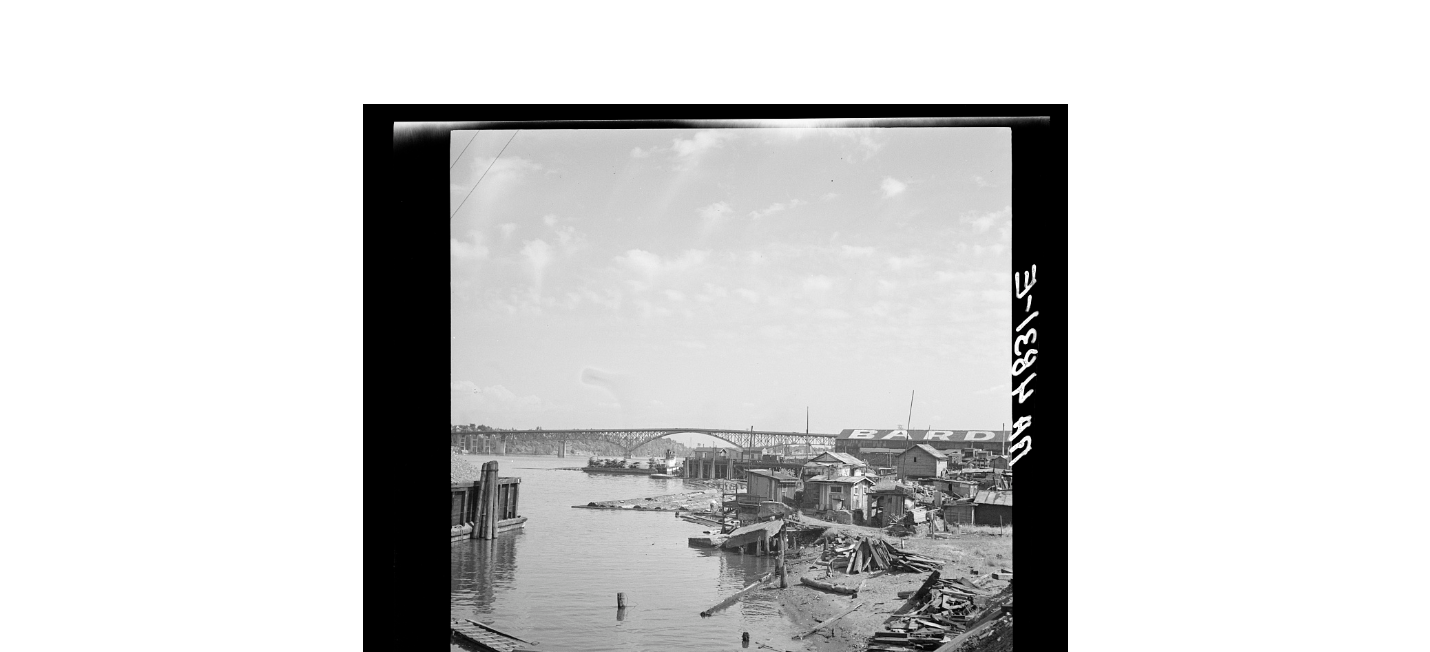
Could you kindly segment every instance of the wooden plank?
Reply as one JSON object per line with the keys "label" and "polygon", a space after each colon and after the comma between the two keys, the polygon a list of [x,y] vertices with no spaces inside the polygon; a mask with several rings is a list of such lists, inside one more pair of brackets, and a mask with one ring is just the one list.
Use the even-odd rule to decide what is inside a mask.
{"label": "wooden plank", "polygon": [[714,606],[700,613],[701,617],[707,617],[719,610],[732,604],[745,594],[772,578],[775,574],[774,571],[766,574],[753,583],[734,594],[726,598]]}
{"label": "wooden plank", "polygon": [[816,626],[801,634],[793,637],[793,640],[799,640],[819,630],[832,624],[846,615],[862,607],[865,603],[861,602],[816,625]]}
{"label": "wooden plank", "polygon": [[522,639],[516,636],[498,629],[485,623],[482,623],[468,619],[462,619],[476,626],[515,640],[524,643],[533,644],[533,642]]}

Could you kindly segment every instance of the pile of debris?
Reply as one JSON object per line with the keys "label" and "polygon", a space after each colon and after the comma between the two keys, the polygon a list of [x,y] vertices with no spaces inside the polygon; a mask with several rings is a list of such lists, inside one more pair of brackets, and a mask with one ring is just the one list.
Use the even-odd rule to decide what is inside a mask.
{"label": "pile of debris", "polygon": [[827,560],[829,569],[842,568],[846,574],[885,570],[892,572],[927,572],[941,569],[946,562],[899,549],[877,536],[850,536],[841,533],[826,550],[823,560]]}
{"label": "pile of debris", "polygon": [[[874,634],[866,650],[882,652],[911,652],[915,650],[934,650],[947,643],[958,643],[957,648],[980,647],[994,642],[987,639],[1000,639],[1011,626],[1012,583],[996,595],[982,588],[987,579],[975,582],[962,578],[955,580],[941,579],[935,571],[918,591],[899,594],[910,598],[901,615],[892,616],[884,630]],[[1006,640],[996,642],[1011,644],[1011,633]]]}

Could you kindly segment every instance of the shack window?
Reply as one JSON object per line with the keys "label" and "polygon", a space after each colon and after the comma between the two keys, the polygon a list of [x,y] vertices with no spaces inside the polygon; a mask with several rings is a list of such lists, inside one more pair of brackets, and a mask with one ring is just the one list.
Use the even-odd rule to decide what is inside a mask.
{"label": "shack window", "polygon": [[843,486],[830,486],[830,493],[835,494],[842,493]]}

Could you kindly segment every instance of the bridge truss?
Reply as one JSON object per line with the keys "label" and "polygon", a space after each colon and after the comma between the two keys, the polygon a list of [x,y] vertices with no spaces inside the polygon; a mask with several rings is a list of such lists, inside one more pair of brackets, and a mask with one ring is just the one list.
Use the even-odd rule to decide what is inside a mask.
{"label": "bridge truss", "polygon": [[677,434],[692,433],[713,436],[744,450],[760,449],[778,446],[806,444],[833,448],[836,436],[832,434],[693,428],[652,428],[648,429],[586,429],[564,430],[489,430],[479,432],[453,429],[453,435],[477,435],[499,438],[505,442],[521,441],[570,442],[604,442],[619,445],[628,455],[637,447],[655,440]]}

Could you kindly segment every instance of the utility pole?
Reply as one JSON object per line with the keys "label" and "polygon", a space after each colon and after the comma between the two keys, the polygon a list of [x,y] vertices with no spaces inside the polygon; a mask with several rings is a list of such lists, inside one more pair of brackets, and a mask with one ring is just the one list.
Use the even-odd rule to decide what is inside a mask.
{"label": "utility pole", "polygon": [[906,424],[908,428],[912,428],[911,413],[914,401],[914,390],[911,390],[911,401],[910,405],[909,410],[908,420],[906,420]]}

